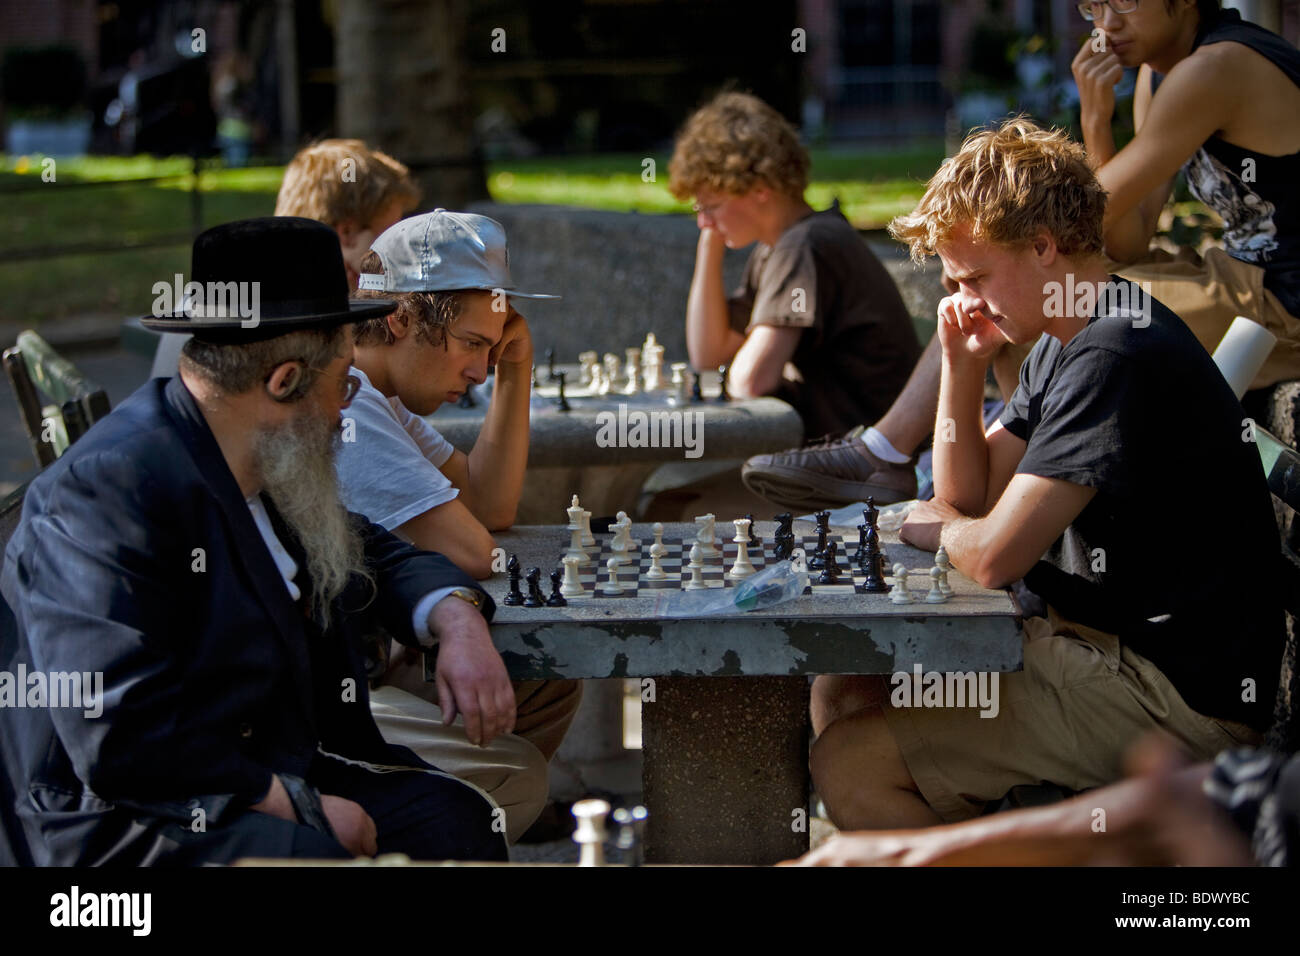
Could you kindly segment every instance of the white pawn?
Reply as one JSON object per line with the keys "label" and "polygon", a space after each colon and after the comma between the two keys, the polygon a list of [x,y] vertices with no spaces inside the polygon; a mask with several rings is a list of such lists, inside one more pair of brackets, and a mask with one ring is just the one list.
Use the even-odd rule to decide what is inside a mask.
{"label": "white pawn", "polygon": [[745,518],[740,518],[733,521],[736,533],[732,540],[737,546],[737,553],[735,562],[727,574],[728,578],[735,580],[746,578],[755,573],[755,569],[748,555],[748,534],[751,521]]}
{"label": "white pawn", "polygon": [[703,579],[702,570],[703,572],[702,551],[698,542],[691,547],[689,568],[692,576],[682,587],[686,590],[694,590],[703,589],[707,586]]}
{"label": "white pawn", "polygon": [[618,580],[618,571],[619,563],[617,557],[612,557],[607,560],[606,564],[608,575],[608,580],[602,588],[602,593],[609,595],[616,595],[622,593],[623,589]]}
{"label": "white pawn", "polygon": [[940,546],[936,553],[935,562],[935,566],[941,570],[941,574],[939,580],[939,588],[944,594],[949,596],[953,593],[953,589],[948,581],[948,574],[951,569],[950,561],[945,548]]}
{"label": "white pawn", "polygon": [[570,554],[565,556],[560,560],[564,567],[564,576],[561,587],[561,595],[567,598],[585,596],[586,592],[582,585],[578,570],[579,562],[575,556]]}
{"label": "white pawn", "polygon": [[891,602],[895,604],[908,604],[913,602],[907,587],[908,571],[902,564],[898,563],[893,566],[893,576],[895,580],[891,593]]}
{"label": "white pawn", "polygon": [[937,566],[932,568],[930,572],[931,582],[931,587],[925,599],[925,603],[947,603],[948,597],[942,590],[940,586],[940,579],[943,573],[941,569]]}
{"label": "white pawn", "polygon": [[688,368],[687,363],[671,363],[671,378],[672,392],[670,398],[674,404],[688,404],[687,382],[685,374]]}
{"label": "white pawn", "polygon": [[667,553],[667,547],[662,543],[663,527],[662,523],[654,523],[653,528],[655,538],[649,549],[649,553],[652,561],[651,566],[645,575],[648,580],[662,580],[666,578],[666,574],[663,569],[661,561],[663,556]]}

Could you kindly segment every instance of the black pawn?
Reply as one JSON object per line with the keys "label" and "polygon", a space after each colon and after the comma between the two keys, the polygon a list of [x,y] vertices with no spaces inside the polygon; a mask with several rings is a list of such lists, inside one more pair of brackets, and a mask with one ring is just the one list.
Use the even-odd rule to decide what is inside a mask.
{"label": "black pawn", "polygon": [[567,599],[561,594],[560,590],[563,573],[562,569],[555,569],[549,575],[552,585],[551,595],[546,600],[547,607],[562,607],[567,606]]}
{"label": "black pawn", "polygon": [[699,373],[691,371],[692,381],[690,397],[691,402],[703,402],[703,397],[701,387],[701,377]]}
{"label": "black pawn", "polygon": [[559,371],[553,376],[559,380],[559,389],[557,398],[555,403],[559,411],[566,412],[570,411],[571,407],[567,400],[565,393],[566,381],[567,372],[563,371]]}
{"label": "black pawn", "polygon": [[747,514],[743,516],[750,522],[748,534],[748,544],[751,548],[761,544],[760,540],[754,531],[754,522],[752,514]]}
{"label": "black pawn", "polygon": [[838,560],[838,543],[832,539],[827,545],[824,557],[823,568],[817,580],[819,584],[838,584],[839,573]]}
{"label": "black pawn", "polygon": [[545,597],[541,589],[540,580],[541,573],[539,568],[531,567],[525,576],[528,586],[528,594],[523,603],[523,607],[534,608],[545,606]]}
{"label": "black pawn", "polygon": [[518,606],[524,603],[523,595],[520,589],[521,566],[516,554],[512,554],[507,563],[507,569],[509,576],[509,591],[503,600],[503,604],[511,606]]}
{"label": "black pawn", "polygon": [[716,401],[721,403],[730,402],[730,396],[727,389],[728,382],[729,365],[720,365],[718,369],[720,376],[720,391]]}

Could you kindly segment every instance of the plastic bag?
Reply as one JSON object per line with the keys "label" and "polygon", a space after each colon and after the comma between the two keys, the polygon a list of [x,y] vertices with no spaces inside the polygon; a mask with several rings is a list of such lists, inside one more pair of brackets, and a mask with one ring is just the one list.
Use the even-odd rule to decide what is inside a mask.
{"label": "plastic bag", "polygon": [[738,614],[754,610],[769,608],[801,596],[807,587],[809,578],[802,549],[796,549],[791,559],[778,562],[736,583],[734,587],[713,587],[697,590],[662,591],[657,598],[654,612],[656,617],[686,618]]}

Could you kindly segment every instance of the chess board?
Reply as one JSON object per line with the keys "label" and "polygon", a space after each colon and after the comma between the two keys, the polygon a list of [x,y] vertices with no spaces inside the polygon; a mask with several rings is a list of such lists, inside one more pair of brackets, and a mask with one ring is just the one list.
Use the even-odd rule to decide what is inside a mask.
{"label": "chess board", "polygon": [[[598,535],[596,544],[585,549],[594,561],[579,565],[579,577],[585,592],[584,596],[568,598],[572,602],[633,598],[666,590],[680,590],[692,576],[688,566],[690,550],[696,539],[665,536],[663,543],[668,552],[660,560],[666,578],[657,581],[645,578],[652,565],[649,549],[654,538],[641,539],[628,554],[629,562],[619,566],[617,577],[622,590],[617,594],[605,594],[603,588],[609,579],[607,560],[615,555],[610,549],[611,535]],[[848,560],[857,548],[857,537],[831,533],[826,540],[838,543],[837,563],[840,573],[837,584],[817,584],[820,571],[808,570],[810,582],[804,594],[864,594],[863,584],[866,575]],[[703,581],[707,588],[731,588],[742,580],[726,575],[736,561],[738,545],[730,540],[715,539],[715,543],[722,553],[704,557]],[[748,555],[756,573],[774,562],[775,541],[765,537],[759,546],[749,545]],[[802,548],[809,561],[817,547],[818,535],[796,537],[795,548]],[[567,544],[555,554],[556,567],[567,550]],[[886,567],[892,567],[886,554]]]}

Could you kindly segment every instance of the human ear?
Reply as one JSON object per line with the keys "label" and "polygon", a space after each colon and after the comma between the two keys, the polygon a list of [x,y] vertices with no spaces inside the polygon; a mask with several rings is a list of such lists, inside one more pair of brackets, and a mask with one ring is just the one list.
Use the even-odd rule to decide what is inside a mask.
{"label": "human ear", "polygon": [[289,361],[280,364],[274,369],[264,385],[268,395],[274,402],[287,402],[301,385],[305,371],[304,367],[301,362]]}

